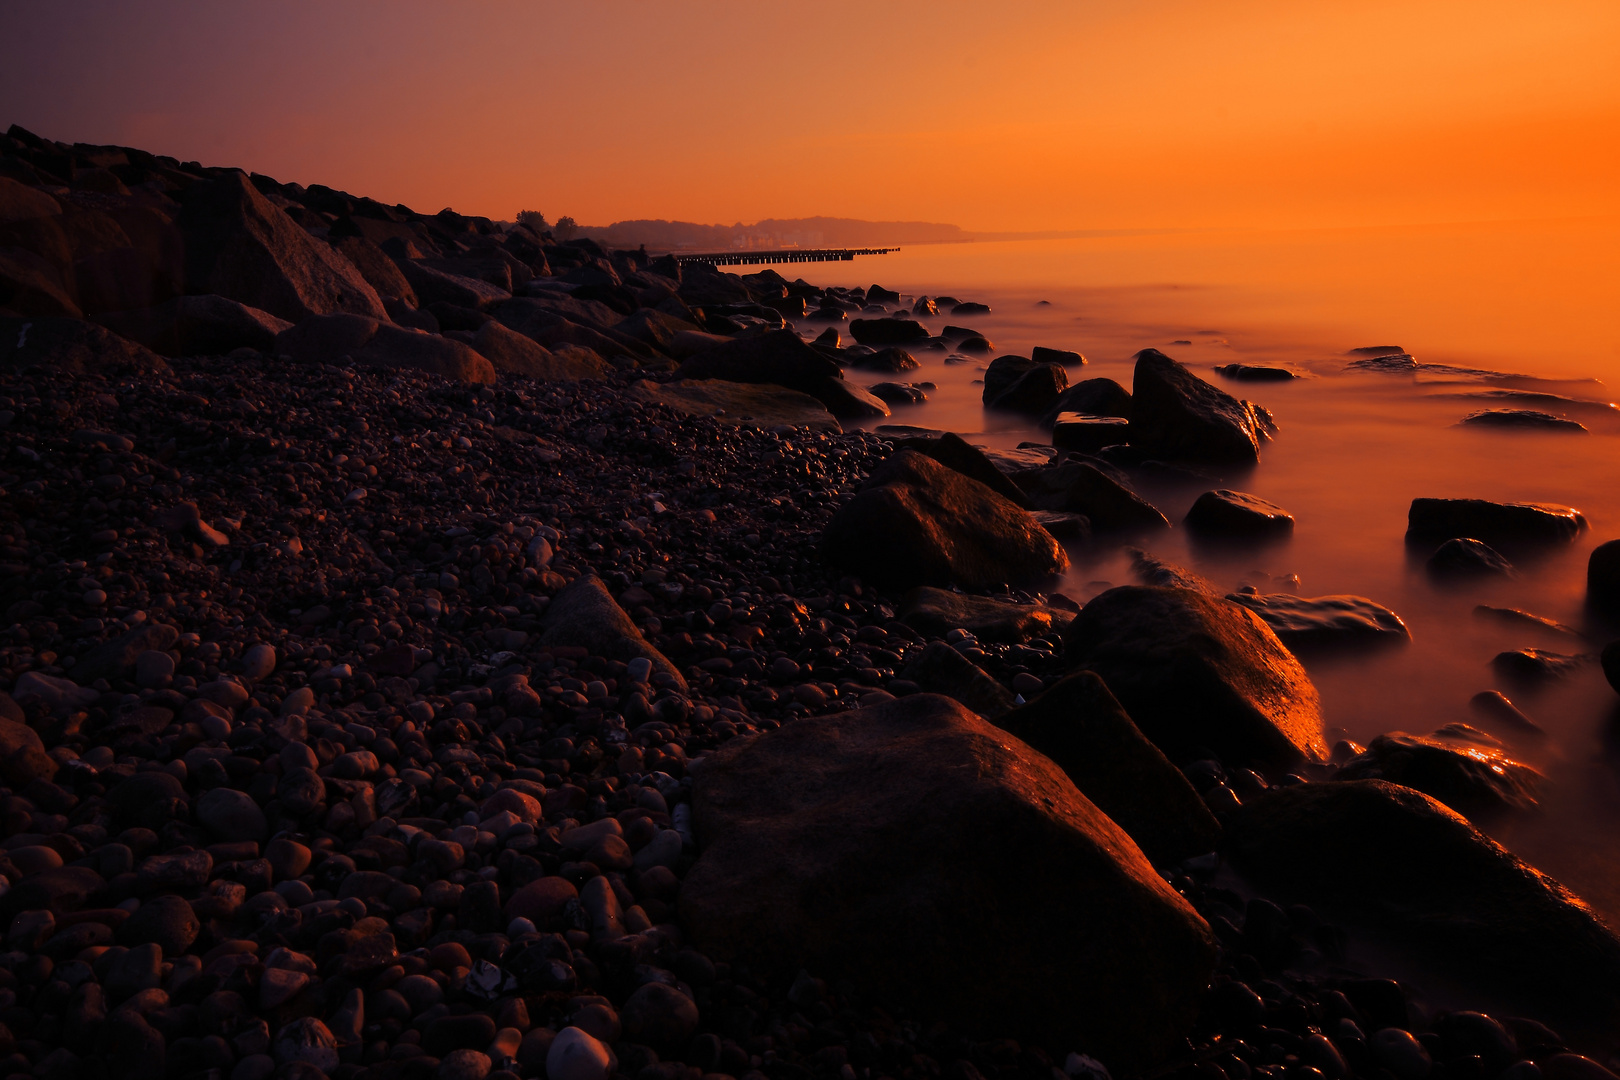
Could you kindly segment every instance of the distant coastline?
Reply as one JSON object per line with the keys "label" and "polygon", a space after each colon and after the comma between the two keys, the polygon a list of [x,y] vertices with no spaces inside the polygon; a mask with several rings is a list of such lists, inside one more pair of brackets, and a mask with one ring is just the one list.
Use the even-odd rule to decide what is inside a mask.
{"label": "distant coastline", "polygon": [[579,226],[578,235],[591,238],[607,248],[630,249],[642,246],[658,251],[778,250],[796,248],[853,247],[1083,238],[1093,236],[1136,235],[1160,229],[1062,230],[1010,232],[969,231],[955,224],[907,221],[880,221],[827,217],[789,219],[765,219],[753,224],[713,225],[658,219],[625,220],[604,226]]}

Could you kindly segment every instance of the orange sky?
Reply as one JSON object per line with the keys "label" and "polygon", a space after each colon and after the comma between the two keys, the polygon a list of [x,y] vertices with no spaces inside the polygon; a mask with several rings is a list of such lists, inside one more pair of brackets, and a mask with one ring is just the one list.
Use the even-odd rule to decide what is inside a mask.
{"label": "orange sky", "polygon": [[1303,0],[1017,3],[711,3],[359,0],[269,4],[55,0],[50,5],[0,4],[0,118],[58,139],[121,143],[307,183],[319,182],[430,211],[443,206],[505,218],[526,207],[595,224],[641,216],[726,223],[815,214],[946,221],[981,230],[1375,224],[1612,214],[1620,200],[1620,3],[1592,2],[1318,2]]}

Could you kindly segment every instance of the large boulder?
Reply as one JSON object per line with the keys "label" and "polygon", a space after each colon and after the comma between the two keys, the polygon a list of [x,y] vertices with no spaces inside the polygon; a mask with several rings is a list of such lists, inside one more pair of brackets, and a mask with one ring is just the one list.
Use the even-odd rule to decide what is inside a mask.
{"label": "large boulder", "polygon": [[1469,825],[1463,817],[1418,791],[1377,780],[1280,787],[1247,802],[1228,823],[1228,852],[1235,866],[1253,881],[1283,898],[1317,906],[1327,916],[1379,923],[1455,978],[1495,991],[1516,1008],[1550,1019],[1549,1010],[1613,1029],[1620,1020],[1620,940],[1579,898]]}
{"label": "large boulder", "polygon": [[1295,652],[1314,652],[1388,644],[1404,644],[1410,640],[1410,633],[1403,620],[1391,610],[1362,597],[1343,595],[1306,598],[1287,593],[1234,593],[1226,598],[1251,610],[1269,626],[1287,648]]}
{"label": "large boulder", "polygon": [[902,318],[853,319],[850,324],[850,333],[860,344],[872,346],[904,345],[914,342],[926,340],[929,336],[927,328],[914,320]]}
{"label": "large boulder", "polygon": [[1278,539],[1292,536],[1295,524],[1293,516],[1280,506],[1251,494],[1223,489],[1204,492],[1197,498],[1184,519],[1185,528],[1206,540],[1227,541],[1249,541]]}
{"label": "large boulder", "polygon": [[1169,528],[1169,522],[1157,508],[1121,482],[1088,462],[1068,461],[1061,464],[1022,472],[1017,479],[1031,505],[1043,510],[1082,514],[1088,518],[1094,530],[1126,532]]}
{"label": "large boulder", "polygon": [[841,378],[823,379],[818,392],[814,396],[836,417],[842,420],[879,418],[890,415],[890,409],[883,399]]}
{"label": "large boulder", "polygon": [[1067,374],[1060,365],[1036,363],[993,397],[989,391],[990,383],[987,373],[984,403],[987,408],[1033,416],[1042,415],[1056,403],[1069,384]]}
{"label": "large boulder", "polygon": [[1095,672],[1079,672],[1058,682],[1034,700],[995,719],[996,724],[1053,760],[1090,801],[1121,826],[1156,865],[1167,866],[1217,849],[1221,827],[1187,779],[1139,729]]}
{"label": "large boulder", "polygon": [[295,323],[310,316],[347,312],[381,320],[387,317],[380,297],[351,262],[327,244],[312,237],[254,187],[244,173],[234,171],[187,189],[178,222],[185,238],[188,292],[221,295]]}
{"label": "large boulder", "polygon": [[21,369],[45,368],[71,375],[94,373],[109,375],[149,374],[168,370],[167,362],[151,350],[96,324],[73,318],[0,318],[0,365]]}
{"label": "large boulder", "polygon": [[897,441],[896,447],[913,450],[985,485],[1003,497],[1027,509],[1031,506],[1026,495],[983,451],[953,432],[946,432],[936,437],[919,437]]}
{"label": "large boulder", "polygon": [[1590,607],[1611,614],[1620,611],[1620,540],[1611,540],[1596,547],[1589,556],[1587,575],[1587,602]]}
{"label": "large boulder", "polygon": [[509,290],[480,279],[430,265],[420,260],[402,259],[395,263],[422,305],[442,303],[473,310],[481,310],[511,299],[512,295]]}
{"label": "large boulder", "polygon": [[1247,609],[1199,591],[1176,587],[1124,586],[1106,591],[1089,602],[1064,632],[1065,650],[1077,668],[1091,669],[1100,675],[1144,733],[1175,760],[1212,752],[1229,766],[1287,767],[1326,756],[1319,696],[1304,669],[1260,618]]}
{"label": "large boulder", "polygon": [[1577,509],[1564,506],[1534,503],[1498,503],[1477,499],[1416,498],[1409,508],[1407,538],[1409,542],[1435,541],[1450,538],[1471,538],[1497,548],[1522,548],[1527,546],[1570,543],[1587,529],[1587,520]]}
{"label": "large boulder", "polygon": [[683,363],[677,371],[677,377],[683,379],[702,379],[717,378],[735,382],[769,383],[794,389],[815,396],[827,378],[841,378],[841,370],[837,364],[809,346],[792,331],[780,330],[732,340],[700,353]]}
{"label": "large boulder", "polygon": [[682,926],[708,955],[788,977],[803,967],[852,980],[868,999],[910,1007],[974,1034],[1011,1034],[1097,1055],[1117,1071],[1133,1072],[1170,1055],[1196,1014],[1215,954],[1208,926],[1156,873],[1127,834],[1084,797],[1049,759],[946,698],[920,695],[732,742],[705,758],[695,777],[692,821],[702,856],[684,880],[678,900]]}
{"label": "large boulder", "polygon": [[31,251],[14,247],[0,247],[0,312],[20,315],[77,318],[82,313],[69,285],[63,279],[60,269],[46,258]]}
{"label": "large boulder", "polygon": [[982,641],[1003,643],[1022,643],[1034,637],[1056,633],[1073,618],[1073,612],[1038,604],[1025,604],[966,594],[923,585],[906,593],[899,611],[900,619],[919,632],[932,636],[941,636],[956,628],[967,629]]}
{"label": "large boulder", "polygon": [[1493,746],[1435,736],[1423,737],[1398,732],[1376,736],[1363,753],[1345,763],[1333,779],[1344,781],[1379,779],[1423,792],[1463,815],[1475,819],[1508,811],[1525,811],[1535,808],[1543,777],[1536,769],[1514,760]]}
{"label": "large boulder", "polygon": [[633,383],[627,395],[637,400],[662,404],[688,416],[711,416],[726,424],[766,428],[781,426],[807,427],[815,431],[842,432],[840,423],[817,399],[801,392],[768,384],[752,384],[710,379],[665,383],[643,380]]}
{"label": "large boulder", "polygon": [[409,282],[390,257],[374,243],[362,236],[350,235],[333,240],[332,245],[349,260],[383,300],[398,300],[413,308],[418,307],[420,302]]}
{"label": "large boulder", "polygon": [[654,671],[671,677],[684,694],[687,684],[678,669],[642,635],[628,615],[613,598],[601,580],[593,574],[588,574],[571,583],[557,593],[541,618],[539,644],[585,647],[594,655],[616,660],[627,661],[640,657],[651,661]]}
{"label": "large boulder", "polygon": [[266,312],[218,295],[179,296],[155,307],[125,312],[110,312],[96,316],[96,321],[121,335],[167,357],[222,355],[243,347],[266,352],[273,349],[277,335],[292,327],[292,323]]}
{"label": "large boulder", "polygon": [[605,378],[613,369],[600,359],[593,360],[554,353],[530,338],[510,329],[497,320],[491,319],[483,324],[476,333],[475,350],[489,361],[497,373],[526,376],[544,381],[573,381],[589,378]]}
{"label": "large boulder", "polygon": [[1074,412],[1098,417],[1129,418],[1131,409],[1131,394],[1115,381],[1107,378],[1095,378],[1082,381],[1071,386],[1060,395],[1057,401],[1042,414],[1039,422],[1046,427],[1052,427],[1061,413]]}
{"label": "large boulder", "polygon": [[1170,459],[1187,459],[1240,464],[1258,462],[1260,443],[1269,437],[1270,418],[1251,404],[1237,399],[1199,378],[1183,365],[1155,349],[1146,349],[1136,354],[1128,441],[1143,452]]}
{"label": "large boulder", "polygon": [[859,493],[840,507],[824,530],[822,546],[826,559],[882,588],[901,590],[921,585],[957,586],[982,592],[998,584],[1038,585],[1065,570],[1070,562],[1062,546],[1024,510],[976,481],[910,450],[899,450],[879,465]]}
{"label": "large boulder", "polygon": [[462,342],[417,330],[408,329],[356,315],[313,316],[277,336],[275,348],[278,354],[289,355],[301,362],[337,364],[346,357],[359,364],[384,368],[405,368],[424,371],[465,382],[490,383],[496,380],[495,370],[487,359]]}
{"label": "large boulder", "polygon": [[25,724],[9,718],[0,718],[0,775],[10,787],[20,790],[36,779],[51,780],[59,769],[56,761],[48,755],[38,734]]}

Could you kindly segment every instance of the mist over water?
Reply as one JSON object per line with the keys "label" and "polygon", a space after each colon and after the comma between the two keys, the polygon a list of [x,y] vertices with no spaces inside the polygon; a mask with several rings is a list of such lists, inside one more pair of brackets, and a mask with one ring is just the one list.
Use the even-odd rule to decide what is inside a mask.
{"label": "mist over water", "polygon": [[[1620,334],[1614,326],[1620,219],[1281,233],[1204,232],[1121,235],[1052,241],[925,246],[845,265],[778,267],[787,276],[846,286],[880,284],[911,297],[944,295],[991,304],[991,315],[925,317],[935,333],[948,323],[974,327],[992,340],[993,353],[948,365],[945,351],[915,351],[922,368],[895,378],[938,384],[927,402],[866,425],[909,424],[956,431],[984,446],[1006,449],[1051,438],[1025,418],[983,410],[979,380],[990,358],[1042,345],[1082,352],[1089,360],[1069,380],[1110,377],[1130,389],[1133,353],[1158,347],[1219,387],[1271,409],[1280,429],[1253,471],[1216,470],[1220,484],[1138,484],[1175,526],[1135,542],[1231,591],[1246,583],[1270,593],[1295,573],[1300,595],[1357,594],[1396,610],[1413,633],[1410,646],[1305,662],[1323,698],[1329,742],[1346,736],[1362,743],[1383,732],[1427,733],[1456,720],[1488,729],[1512,754],[1547,774],[1540,814],[1482,823],[1498,840],[1581,895],[1616,925],[1620,921],[1620,710],[1594,656],[1620,629],[1597,625],[1584,610],[1585,565],[1593,546],[1620,536],[1620,413],[1598,407],[1550,408],[1587,425],[1590,435],[1488,430],[1456,426],[1470,411],[1512,404],[1468,397],[1506,385],[1467,375],[1347,373],[1348,349],[1377,345],[1402,345],[1420,361],[1531,377],[1510,385],[1599,402],[1620,401]],[[1517,579],[1449,587],[1434,583],[1422,569],[1429,548],[1409,552],[1403,538],[1410,501],[1423,496],[1560,503],[1581,509],[1592,528],[1570,547],[1516,562]],[[1212,550],[1191,543],[1179,523],[1198,493],[1214,486],[1247,491],[1286,507],[1298,520],[1292,541],[1264,548]],[[1531,647],[1594,657],[1576,676],[1541,688],[1503,681],[1488,665],[1498,652]],[[1119,544],[1070,545],[1073,566],[1060,590],[1079,600],[1134,579]],[[1544,741],[1489,727],[1468,710],[1470,696],[1498,688],[1549,732]],[[1477,616],[1477,604],[1520,608],[1585,631],[1586,640]],[[1230,362],[1282,364],[1309,376],[1289,383],[1233,383],[1212,370]],[[884,377],[850,369],[846,376],[865,386]]]}

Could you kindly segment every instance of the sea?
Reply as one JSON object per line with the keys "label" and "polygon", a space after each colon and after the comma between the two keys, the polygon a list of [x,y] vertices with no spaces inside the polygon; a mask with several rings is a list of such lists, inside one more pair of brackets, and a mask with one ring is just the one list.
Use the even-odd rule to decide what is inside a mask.
{"label": "sea", "polygon": [[[1620,530],[1620,217],[1302,230],[1165,230],[1103,233],[1057,239],[911,246],[854,262],[776,267],[821,285],[882,286],[910,297],[943,296],[990,305],[989,314],[922,318],[935,333],[947,323],[974,328],[993,341],[993,352],[948,364],[948,351],[916,351],[922,368],[897,377],[849,371],[862,384],[889,378],[936,384],[927,401],[860,426],[903,424],[950,430],[991,449],[1051,441],[1027,418],[987,411],[981,403],[983,370],[992,357],[1043,346],[1082,353],[1087,363],[1069,370],[1070,381],[1107,376],[1130,388],[1135,353],[1158,348],[1219,387],[1267,407],[1279,427],[1254,470],[1220,470],[1220,484],[1139,484],[1174,527],[1133,541],[1159,557],[1190,568],[1222,588],[1365,597],[1394,610],[1411,630],[1408,646],[1306,661],[1323,701],[1328,737],[1363,743],[1386,732],[1430,733],[1448,723],[1473,723],[1546,776],[1539,811],[1480,823],[1496,840],[1569,887],[1620,927],[1620,698],[1605,680],[1595,656],[1620,630],[1587,612],[1584,577],[1590,551]],[[1574,544],[1517,563],[1517,576],[1453,586],[1434,581],[1404,537],[1409,505],[1422,496],[1553,503],[1579,508],[1591,526]],[[1216,486],[1249,492],[1290,510],[1297,522],[1292,541],[1262,548],[1211,550],[1192,543],[1180,523],[1199,492]],[[1135,578],[1121,543],[1072,544],[1072,568],[1058,589],[1080,601]],[[1473,411],[1525,404],[1499,398],[1502,390],[1550,394],[1568,400],[1530,406],[1578,421],[1587,433],[1482,429],[1460,424]],[[1537,685],[1504,680],[1490,666],[1497,653],[1528,647],[1589,658],[1568,678]],[[1468,708],[1470,697],[1498,689],[1547,731],[1542,739],[1488,726]],[[1302,377],[1286,383],[1233,383],[1214,370],[1231,363],[1286,366]],[[1352,349],[1396,346],[1416,359],[1412,371],[1358,370]],[[1479,604],[1523,609],[1576,632],[1515,625],[1475,614]]]}

